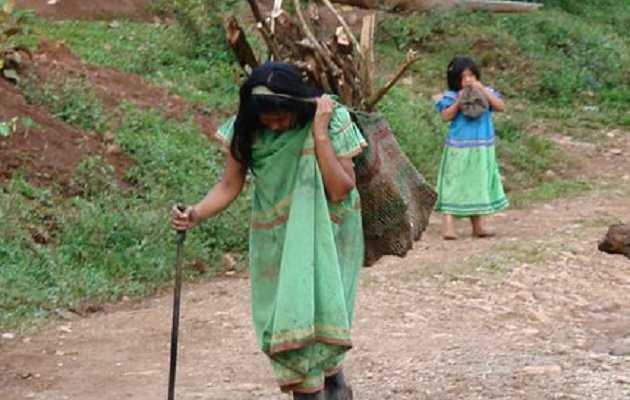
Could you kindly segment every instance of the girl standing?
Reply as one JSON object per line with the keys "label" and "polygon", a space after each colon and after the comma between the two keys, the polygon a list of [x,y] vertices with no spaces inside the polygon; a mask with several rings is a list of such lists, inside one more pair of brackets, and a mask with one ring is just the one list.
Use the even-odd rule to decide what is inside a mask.
{"label": "girl standing", "polygon": [[443,214],[443,226],[442,235],[445,240],[456,240],[458,236],[454,218],[469,217],[472,225],[472,233],[474,237],[490,237],[495,235],[482,225],[482,216],[506,208],[509,203],[503,190],[495,153],[495,134],[491,113],[504,111],[504,103],[499,93],[491,88],[484,86],[480,79],[480,70],[470,57],[455,57],[449,63],[447,69],[447,78],[448,90],[436,104],[443,121],[450,122],[448,133],[444,147],[437,181],[438,200],[435,209]]}

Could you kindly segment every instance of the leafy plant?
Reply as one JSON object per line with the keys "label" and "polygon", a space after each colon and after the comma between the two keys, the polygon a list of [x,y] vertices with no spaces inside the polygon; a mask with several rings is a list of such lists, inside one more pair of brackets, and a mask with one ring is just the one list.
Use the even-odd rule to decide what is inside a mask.
{"label": "leafy plant", "polygon": [[19,118],[16,116],[4,121],[0,122],[0,137],[7,137],[17,132],[18,128],[18,122],[20,122],[25,128],[27,130],[34,127],[35,123],[29,118]]}
{"label": "leafy plant", "polygon": [[216,60],[218,56],[223,61],[232,57],[227,48],[223,26],[222,14],[235,8],[238,2],[234,0],[176,0],[170,1],[160,0],[153,6],[163,12],[174,15],[185,33],[188,40],[190,54],[195,57],[205,57]]}
{"label": "leafy plant", "polygon": [[17,123],[18,117],[14,117],[10,119],[2,122],[0,122],[0,136],[4,137],[8,137],[9,136],[17,130]]}
{"label": "leafy plant", "polygon": [[103,104],[91,83],[86,79],[69,79],[54,75],[50,80],[43,82],[35,78],[25,80],[22,86],[25,97],[30,103],[44,106],[57,118],[68,123],[90,131],[103,132],[107,123],[107,116],[103,112]]}
{"label": "leafy plant", "polygon": [[19,73],[23,68],[25,61],[24,56],[33,57],[28,47],[14,42],[16,36],[28,33],[28,24],[34,15],[33,11],[27,10],[16,10],[19,0],[0,0],[0,69],[3,77],[15,83],[20,82]]}
{"label": "leafy plant", "polygon": [[116,185],[114,174],[114,168],[106,162],[102,156],[89,156],[81,160],[72,177],[70,183],[71,189],[75,194],[86,198],[93,197],[99,194],[109,193]]}

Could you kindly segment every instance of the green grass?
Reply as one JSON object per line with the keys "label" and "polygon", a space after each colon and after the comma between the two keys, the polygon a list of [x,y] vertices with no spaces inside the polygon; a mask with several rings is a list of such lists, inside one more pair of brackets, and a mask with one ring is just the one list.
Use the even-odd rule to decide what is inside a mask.
{"label": "green grass", "polygon": [[[0,196],[0,215],[5,223],[0,230],[0,287],[5,288],[0,299],[0,326],[6,329],[29,329],[35,322],[51,317],[57,308],[77,307],[119,300],[123,296],[145,296],[153,293],[172,278],[174,258],[174,234],[169,225],[169,210],[176,201],[188,204],[199,199],[218,177],[222,167],[223,157],[218,145],[207,140],[191,121],[168,121],[156,112],[142,112],[127,105],[118,123],[118,139],[125,152],[137,162],[126,179],[135,184],[133,191],[124,190],[117,186],[105,163],[98,157],[85,158],[73,177],[71,186],[77,194],[70,198],[63,196],[54,188],[34,188],[19,177],[4,186]],[[204,224],[190,233],[187,242],[187,264],[203,269],[202,273],[187,269],[189,280],[216,274],[221,255],[228,250],[243,254],[246,250],[249,195],[246,190],[230,211]]]}
{"label": "green grass", "polygon": [[[445,90],[445,66],[455,54],[470,54],[481,64],[483,82],[500,90],[507,102],[506,112],[494,116],[498,139],[497,154],[513,207],[574,195],[593,189],[594,183],[569,178],[579,161],[571,159],[548,135],[556,134],[595,144],[604,131],[630,125],[630,38],[627,33],[630,10],[621,0],[573,2],[566,0],[551,0],[537,13],[508,15],[500,14],[445,12],[406,15],[380,14],[376,35],[376,88],[385,83],[411,47],[422,57],[378,105],[409,157],[430,182],[435,183],[447,124],[441,121],[431,98]],[[110,115],[104,115],[95,91],[84,80],[58,81],[44,85],[28,78],[21,86],[28,100],[49,109],[58,118],[96,133],[113,132],[117,143],[135,163],[121,187],[110,166],[99,155],[84,158],[70,181],[71,196],[55,187],[34,188],[18,175],[0,187],[0,330],[24,331],[36,327],[54,315],[55,309],[99,304],[129,296],[148,296],[172,281],[175,237],[167,222],[170,208],[175,202],[190,203],[199,199],[218,179],[223,167],[222,150],[197,128],[193,119],[171,120],[154,110],[143,111],[126,104]],[[233,73],[239,71],[217,27],[220,21],[180,17],[183,27],[129,22],[36,21],[35,31],[50,40],[62,40],[74,54],[89,63],[140,75],[151,84],[164,87],[193,103],[198,110],[214,115],[235,111],[238,92]],[[221,255],[229,250],[242,258],[246,253],[250,194],[248,186],[233,208],[189,233],[186,245],[187,279],[205,279],[216,274]],[[33,35],[16,38],[34,47],[40,37]],[[218,7],[235,7],[235,1],[223,1]],[[179,0],[199,6],[204,0]],[[523,259],[536,258],[536,254],[526,253]]]}
{"label": "green grass", "polygon": [[236,99],[234,88],[232,57],[224,48],[219,46],[202,57],[189,55],[188,39],[182,30],[176,26],[167,26],[121,21],[114,27],[108,22],[66,21],[41,21],[38,25],[38,30],[45,36],[53,40],[61,40],[79,57],[91,64],[116,68],[126,72],[142,75],[152,84],[167,88],[172,92],[178,94],[194,103],[209,109],[217,109],[228,108]]}

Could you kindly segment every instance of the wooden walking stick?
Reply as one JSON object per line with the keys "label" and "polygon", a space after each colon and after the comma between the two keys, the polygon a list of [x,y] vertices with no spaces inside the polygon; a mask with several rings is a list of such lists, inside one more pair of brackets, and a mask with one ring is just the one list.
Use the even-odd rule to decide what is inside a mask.
{"label": "wooden walking stick", "polygon": [[[178,340],[179,318],[182,276],[183,252],[186,235],[186,230],[181,231],[177,231],[177,246],[176,269],[174,288],[172,323],[171,337],[170,354],[169,384],[168,389],[168,400],[174,400],[174,394],[176,375]],[[185,211],[185,207],[180,205],[178,208],[181,212]]]}

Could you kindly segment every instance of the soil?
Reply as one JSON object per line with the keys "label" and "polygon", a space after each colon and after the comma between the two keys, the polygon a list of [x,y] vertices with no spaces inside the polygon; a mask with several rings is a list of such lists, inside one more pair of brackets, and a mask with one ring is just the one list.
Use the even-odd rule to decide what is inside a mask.
{"label": "soil", "polygon": [[20,7],[24,9],[34,10],[39,17],[61,20],[107,20],[121,18],[132,20],[144,21],[151,20],[153,16],[150,11],[151,0],[100,0],[96,1],[74,0],[20,0]]}
{"label": "soil", "polygon": [[[543,132],[582,160],[581,177],[595,188],[577,197],[539,203],[525,208],[511,208],[486,219],[499,235],[488,239],[471,239],[469,225],[459,220],[460,241],[442,241],[439,215],[433,215],[427,231],[405,258],[389,257],[362,271],[353,332],[354,345],[344,365],[357,399],[501,400],[506,399],[548,400],[627,399],[630,395],[630,258],[598,252],[597,245],[609,225],[630,216],[630,133],[618,130],[604,132],[592,143],[578,142],[562,134]],[[0,399],[54,400],[151,399],[167,397],[172,298],[171,292],[139,301],[126,301],[83,316],[60,309],[59,320],[32,336],[4,333],[0,339]],[[249,308],[249,283],[245,273],[229,273],[201,284],[185,284],[182,295],[176,398],[217,400],[290,399],[276,388],[268,362],[256,345]],[[6,179],[16,170],[26,171],[28,178],[45,185],[66,177],[84,154],[106,152],[106,144],[100,139],[52,119],[43,109],[28,105],[13,86],[0,80],[3,99],[0,109],[0,119],[27,113],[41,128],[18,133],[0,141],[1,177]],[[111,101],[125,97],[150,107],[158,96],[169,98],[168,112],[186,112],[185,102],[144,84],[141,79],[112,70],[83,66],[59,44],[47,43],[38,50],[35,65],[57,65],[66,72],[87,74]],[[113,0],[93,2],[119,11],[139,2]],[[81,2],[59,0],[55,7],[67,7],[68,17],[76,17]],[[119,153],[109,159],[123,170],[130,163]],[[46,10],[47,2],[31,2]]]}

